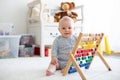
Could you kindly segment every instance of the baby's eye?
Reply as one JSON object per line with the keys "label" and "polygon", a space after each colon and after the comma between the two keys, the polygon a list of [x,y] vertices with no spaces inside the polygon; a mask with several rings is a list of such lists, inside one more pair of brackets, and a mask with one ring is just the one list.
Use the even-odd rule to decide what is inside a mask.
{"label": "baby's eye", "polygon": [[64,30],[66,28],[63,27],[62,29]]}
{"label": "baby's eye", "polygon": [[68,27],[68,29],[71,29],[71,27]]}

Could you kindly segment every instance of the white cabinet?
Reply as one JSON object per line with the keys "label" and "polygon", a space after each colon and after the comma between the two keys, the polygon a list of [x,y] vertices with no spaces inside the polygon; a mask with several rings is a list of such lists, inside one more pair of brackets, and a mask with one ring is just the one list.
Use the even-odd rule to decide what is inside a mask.
{"label": "white cabinet", "polygon": [[29,27],[28,28],[28,34],[30,34],[34,36],[35,38],[35,43],[36,45],[40,45],[40,27],[38,26],[31,26]]}
{"label": "white cabinet", "polygon": [[[58,23],[47,23],[45,24],[44,25],[44,44],[47,45],[52,45],[54,39],[59,35],[60,35],[59,31],[58,30]],[[76,28],[74,32],[75,35],[79,35],[79,33],[83,31],[83,27],[81,23],[82,22],[78,22],[75,24]]]}
{"label": "white cabinet", "polygon": [[43,29],[45,29],[44,40],[45,45],[52,45],[53,41],[57,35],[58,36],[60,33],[58,31],[58,27],[51,27],[47,26]]}

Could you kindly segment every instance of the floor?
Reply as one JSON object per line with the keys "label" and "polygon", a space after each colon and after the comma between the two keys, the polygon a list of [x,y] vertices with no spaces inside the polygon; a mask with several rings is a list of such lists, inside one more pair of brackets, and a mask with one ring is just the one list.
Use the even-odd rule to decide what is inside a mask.
{"label": "floor", "polygon": [[[47,68],[50,61],[50,58],[46,57],[45,58],[35,57],[29,57],[23,58],[24,57],[20,58],[16,58],[4,59],[0,59],[0,80],[81,80],[81,78],[78,73],[78,72],[66,75],[67,76],[62,76],[61,72],[60,71],[56,71],[55,75],[54,75],[47,77],[45,76],[45,72]],[[104,55],[105,60],[106,60],[112,69],[112,71],[108,71],[106,67],[104,65],[98,56],[95,56],[95,57],[89,69],[87,70],[83,68],[81,68],[87,80],[119,80],[120,78],[120,56],[116,56],[112,55],[108,56]]]}

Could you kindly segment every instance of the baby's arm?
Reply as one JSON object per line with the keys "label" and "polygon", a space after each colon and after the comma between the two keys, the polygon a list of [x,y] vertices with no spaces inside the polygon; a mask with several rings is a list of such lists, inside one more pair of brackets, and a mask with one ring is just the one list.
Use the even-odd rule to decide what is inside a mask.
{"label": "baby's arm", "polygon": [[51,60],[51,64],[56,65],[58,62],[58,60],[56,56],[52,56]]}

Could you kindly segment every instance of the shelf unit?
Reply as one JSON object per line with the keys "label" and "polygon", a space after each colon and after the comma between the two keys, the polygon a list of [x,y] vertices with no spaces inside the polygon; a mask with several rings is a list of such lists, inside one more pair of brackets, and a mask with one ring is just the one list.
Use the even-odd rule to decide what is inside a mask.
{"label": "shelf unit", "polygon": [[[55,38],[55,37],[59,35],[59,32],[57,28],[58,27],[58,23],[50,22],[52,21],[48,22],[50,21],[45,21],[43,17],[44,12],[48,10],[49,11],[53,11],[54,13],[57,9],[59,10],[58,8],[52,9],[45,9],[45,2],[44,4],[42,0],[36,0],[36,1],[29,3],[28,6],[29,9],[28,14],[29,14],[31,15],[28,15],[27,22],[28,27],[27,27],[29,35],[30,34],[35,35],[36,43],[36,44],[40,45],[40,51],[41,57],[42,57],[46,56],[44,54],[45,45],[52,45],[52,43]],[[76,8],[81,10],[81,19],[79,19],[79,20],[76,24],[76,32],[75,30],[76,34],[75,32],[76,36],[78,33],[83,31],[83,25],[82,27],[83,21],[83,5],[79,6]],[[39,13],[39,16],[31,17],[32,9],[35,5],[39,5],[40,6],[39,11],[40,9]],[[30,23],[29,21],[33,19],[36,19],[40,21],[36,23]]]}

